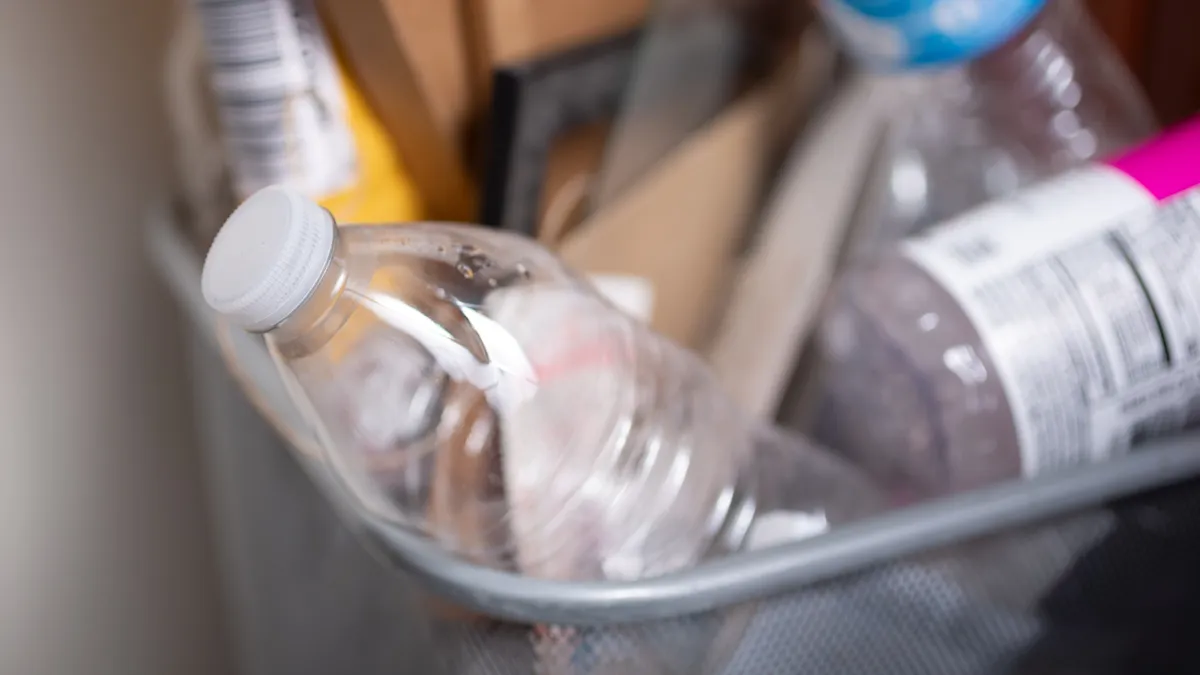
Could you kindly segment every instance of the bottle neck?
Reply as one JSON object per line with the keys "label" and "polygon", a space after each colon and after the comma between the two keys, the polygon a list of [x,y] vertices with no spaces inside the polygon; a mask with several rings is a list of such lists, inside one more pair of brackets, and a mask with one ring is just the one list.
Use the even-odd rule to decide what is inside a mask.
{"label": "bottle neck", "polygon": [[[997,47],[963,64],[973,86],[981,96],[997,98],[986,103],[1017,102],[1051,95],[1058,96],[1061,104],[1069,106],[1078,102],[1079,92],[1075,83],[1077,70],[1084,58],[1094,58],[1096,52],[1106,50],[1087,11],[1075,0],[1057,0],[1047,4],[1039,14]],[[1088,54],[1078,54],[1085,45]]]}
{"label": "bottle neck", "polygon": [[1087,10],[1076,0],[1055,0],[1045,5],[1040,14],[1001,46],[957,68],[949,69],[938,93],[957,119],[981,121],[993,136],[992,142],[1001,142],[1026,156],[1036,176],[1051,174],[1106,156],[1150,136],[1157,125],[1131,73],[1106,41]]}
{"label": "bottle neck", "polygon": [[298,358],[314,352],[324,346],[349,318],[356,304],[347,297],[347,291],[356,272],[349,263],[349,258],[346,254],[346,244],[341,232],[336,232],[329,262],[319,281],[307,298],[291,315],[267,334],[286,358]]}

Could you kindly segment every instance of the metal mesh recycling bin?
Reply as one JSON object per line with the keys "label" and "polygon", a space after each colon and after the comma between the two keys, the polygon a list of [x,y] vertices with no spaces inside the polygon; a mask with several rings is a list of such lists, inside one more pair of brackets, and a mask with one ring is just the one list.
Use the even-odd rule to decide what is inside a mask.
{"label": "metal mesh recycling bin", "polygon": [[311,441],[280,387],[260,390],[250,402],[218,354],[217,339],[239,356],[240,376],[278,383],[261,343],[230,331],[222,334],[199,296],[199,258],[163,212],[150,229],[151,252],[193,324],[193,374],[229,607],[242,669],[248,675],[449,673],[477,675],[560,674],[898,675],[1200,673],[1200,652],[1189,640],[1200,611],[1200,435],[1160,442],[1108,463],[904,509],[800,542],[707,563],[685,572],[634,583],[560,583],[530,579],[459,562],[419,535],[337,515],[318,487],[326,478],[320,465],[300,449]]}

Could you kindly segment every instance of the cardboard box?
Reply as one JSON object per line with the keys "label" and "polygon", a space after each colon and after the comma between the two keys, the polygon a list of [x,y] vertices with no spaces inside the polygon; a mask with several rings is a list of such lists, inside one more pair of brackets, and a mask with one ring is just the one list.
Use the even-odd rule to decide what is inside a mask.
{"label": "cardboard box", "polygon": [[651,324],[655,329],[689,347],[702,348],[723,307],[729,281],[745,233],[769,184],[771,164],[778,148],[788,146],[798,107],[813,95],[813,79],[804,77],[796,59],[785,64],[773,78],[747,94],[661,161],[639,183],[623,193],[614,202],[570,231],[557,249],[566,262],[582,272],[642,277],[650,282],[654,293]]}
{"label": "cardboard box", "polygon": [[499,66],[529,60],[622,33],[641,24],[650,6],[650,0],[463,0],[468,26],[475,96],[482,101],[488,101],[493,71]]}
{"label": "cardboard box", "polygon": [[475,214],[475,189],[467,161],[467,139],[470,128],[479,112],[479,102],[473,99],[467,56],[466,26],[458,2],[447,0],[323,0],[319,8],[340,54],[398,148],[413,181],[430,208],[429,218],[471,221]]}

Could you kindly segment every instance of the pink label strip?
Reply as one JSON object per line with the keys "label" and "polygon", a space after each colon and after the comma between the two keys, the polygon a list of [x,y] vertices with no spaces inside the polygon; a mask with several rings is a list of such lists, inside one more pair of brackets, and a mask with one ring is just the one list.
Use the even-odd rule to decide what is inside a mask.
{"label": "pink label strip", "polygon": [[1107,164],[1130,176],[1161,202],[1200,184],[1200,117],[1196,117],[1116,159]]}

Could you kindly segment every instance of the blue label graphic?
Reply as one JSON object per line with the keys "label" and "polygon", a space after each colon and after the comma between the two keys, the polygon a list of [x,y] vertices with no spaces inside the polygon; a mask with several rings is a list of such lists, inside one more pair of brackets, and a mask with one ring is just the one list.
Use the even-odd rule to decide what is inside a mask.
{"label": "blue label graphic", "polygon": [[818,0],[818,7],[829,25],[853,55],[867,64],[882,68],[906,68],[962,62],[971,59],[1000,45],[1033,18],[1048,0]]}

